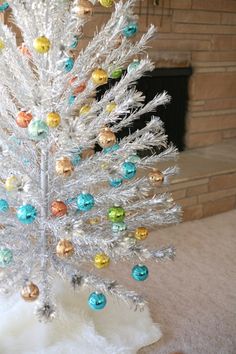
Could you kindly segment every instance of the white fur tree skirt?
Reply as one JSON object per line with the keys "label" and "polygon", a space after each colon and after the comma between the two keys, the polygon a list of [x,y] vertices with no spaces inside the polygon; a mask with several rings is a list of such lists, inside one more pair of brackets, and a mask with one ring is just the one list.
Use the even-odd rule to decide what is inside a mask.
{"label": "white fur tree skirt", "polygon": [[110,297],[107,298],[108,301],[105,309],[97,312],[89,309],[87,305],[88,291],[83,290],[79,292],[69,291],[66,285],[60,284],[57,289],[58,316],[52,323],[44,324],[38,322],[33,313],[35,304],[26,303],[19,298],[19,294],[10,297],[0,296],[1,319],[0,324],[0,353],[3,354],[132,354],[142,347],[150,344],[160,339],[161,333],[158,325],[153,323],[147,308],[142,312],[135,312],[129,308],[126,304],[117,301]]}

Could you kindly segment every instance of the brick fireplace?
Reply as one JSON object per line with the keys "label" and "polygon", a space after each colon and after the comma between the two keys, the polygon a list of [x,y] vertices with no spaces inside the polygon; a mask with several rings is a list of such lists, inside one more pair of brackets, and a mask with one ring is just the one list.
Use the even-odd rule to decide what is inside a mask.
{"label": "brick fireplace", "polygon": [[[140,18],[140,34],[146,31],[148,24],[154,23],[159,29],[159,37],[151,42],[150,55],[156,63],[157,67],[193,67],[193,72],[189,86],[189,100],[186,124],[185,146],[189,149],[220,143],[236,137],[236,0],[155,0],[145,0],[138,3],[137,8]],[[93,34],[97,23],[98,27],[109,15],[110,10],[96,6],[96,24],[91,26],[91,22],[85,30],[86,37],[80,45],[85,45]]]}

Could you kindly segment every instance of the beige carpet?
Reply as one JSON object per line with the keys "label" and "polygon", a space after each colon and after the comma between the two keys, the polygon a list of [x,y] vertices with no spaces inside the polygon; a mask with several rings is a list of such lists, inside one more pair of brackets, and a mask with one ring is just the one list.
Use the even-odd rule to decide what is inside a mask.
{"label": "beige carpet", "polygon": [[[143,288],[144,283],[135,286],[141,291],[148,296],[153,319],[160,323],[163,333],[163,338],[157,343],[139,351],[140,354],[168,354],[179,350],[185,354],[236,354],[236,210],[198,221],[184,223],[180,225],[158,231],[149,239],[149,243],[159,246],[171,243],[177,247],[177,257],[175,262],[150,265],[150,277]],[[123,282],[130,283],[126,278]]]}

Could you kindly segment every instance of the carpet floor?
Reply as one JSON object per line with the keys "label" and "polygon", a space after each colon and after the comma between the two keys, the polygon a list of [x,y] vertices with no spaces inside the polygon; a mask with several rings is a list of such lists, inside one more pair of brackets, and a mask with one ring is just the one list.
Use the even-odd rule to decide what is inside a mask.
{"label": "carpet floor", "polygon": [[185,223],[155,232],[149,239],[149,244],[157,246],[172,244],[176,246],[177,256],[175,261],[162,264],[149,264],[150,276],[145,283],[136,285],[136,289],[145,294],[149,301],[150,310],[154,321],[160,324],[163,336],[159,342],[140,350],[138,354],[167,354],[178,352],[185,354],[236,354],[236,210],[201,220]]}

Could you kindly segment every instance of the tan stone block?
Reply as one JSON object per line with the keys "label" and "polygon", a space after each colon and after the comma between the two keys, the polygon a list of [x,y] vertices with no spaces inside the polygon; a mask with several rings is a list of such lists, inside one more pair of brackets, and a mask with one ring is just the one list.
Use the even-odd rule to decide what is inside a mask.
{"label": "tan stone block", "polygon": [[184,23],[188,23],[193,24],[191,23],[211,24],[220,24],[221,20],[221,14],[219,13],[206,11],[202,11],[182,10],[174,10],[173,17],[173,21],[176,22]]}
{"label": "tan stone block", "polygon": [[190,9],[191,7],[191,0],[171,0],[171,8],[174,9]]}
{"label": "tan stone block", "polygon": [[232,128],[236,128],[236,114],[232,114],[234,115],[217,116],[217,114],[215,117],[209,116],[199,118],[195,118],[189,119],[188,124],[189,133],[190,132],[195,132],[193,133],[199,132],[203,132],[221,130]]}
{"label": "tan stone block", "polygon": [[205,184],[197,186],[189,187],[187,190],[186,194],[188,197],[193,196],[199,195],[205,193],[209,192],[208,191],[208,184]]}
{"label": "tan stone block", "polygon": [[204,103],[202,107],[205,110],[213,110],[228,109],[232,109],[236,108],[236,101],[235,97],[228,97],[230,98],[226,98],[218,100],[219,99],[208,100],[204,101]]}
{"label": "tan stone block", "polygon": [[200,52],[198,52],[192,53],[192,58],[193,62],[222,62],[232,62],[236,63],[236,51],[227,51],[219,52],[221,51],[216,52],[202,51]]}
{"label": "tan stone block", "polygon": [[209,201],[215,201],[219,199],[225,198],[226,197],[230,197],[234,195],[235,197],[236,193],[236,188],[232,188],[230,189],[220,190],[201,195],[198,197],[199,203],[205,203]]}
{"label": "tan stone block", "polygon": [[155,25],[158,29],[158,32],[161,33],[171,32],[172,20],[171,16],[164,16],[154,15],[150,14],[148,17],[148,22],[146,16],[141,16],[139,20],[139,31],[142,32],[146,32],[150,25],[151,24]]}
{"label": "tan stone block", "polygon": [[228,211],[234,209],[235,205],[235,196],[233,196],[229,197],[223,198],[213,202],[213,201],[205,203],[203,206],[203,216],[205,217]]}
{"label": "tan stone block", "polygon": [[186,207],[184,208],[183,213],[183,221],[187,221],[194,220],[202,218],[203,214],[203,210],[202,205],[193,205],[195,206]]}
{"label": "tan stone block", "polygon": [[224,139],[228,139],[235,138],[236,136],[236,129],[232,129],[224,131],[223,132],[223,137]]}
{"label": "tan stone block", "polygon": [[221,8],[223,11],[236,12],[236,1],[234,0],[222,0],[221,3]]}
{"label": "tan stone block", "polygon": [[196,196],[185,198],[178,200],[178,204],[182,207],[184,208],[185,207],[191,206],[197,204],[197,197]]}
{"label": "tan stone block", "polygon": [[212,132],[195,134],[188,134],[186,138],[186,146],[189,148],[193,148],[198,147],[207,146],[218,143],[222,141],[222,136],[220,131],[216,132]]}
{"label": "tan stone block", "polygon": [[236,36],[214,36],[212,43],[212,46],[214,50],[236,50]]}
{"label": "tan stone block", "polygon": [[169,191],[176,191],[189,188],[191,187],[200,186],[198,185],[208,184],[209,180],[208,178],[202,178],[198,179],[192,180],[185,182],[174,182],[169,185]]}
{"label": "tan stone block", "polygon": [[191,82],[190,93],[192,99],[197,100],[212,99],[221,98],[234,97],[236,90],[236,73],[229,73],[225,72],[223,73],[198,73],[192,76]]}
{"label": "tan stone block", "polygon": [[231,25],[236,25],[236,13],[222,13],[222,24]]}
{"label": "tan stone block", "polygon": [[180,190],[173,191],[172,193],[171,193],[174,200],[177,200],[182,199],[186,197],[186,190],[184,189]]}
{"label": "tan stone block", "polygon": [[236,34],[236,26],[218,25],[197,24],[191,24],[177,23],[173,23],[173,31],[177,33],[196,33],[201,34],[199,33],[212,34]]}
{"label": "tan stone block", "polygon": [[227,174],[216,176],[211,177],[209,183],[209,191],[211,192],[229,188],[236,187],[236,173],[231,173],[233,174]]}
{"label": "tan stone block", "polygon": [[192,8],[195,9],[201,9],[208,10],[217,11],[221,10],[221,0],[193,0],[192,3]]}
{"label": "tan stone block", "polygon": [[152,49],[161,50],[184,51],[188,50],[195,51],[209,50],[211,45],[210,40],[205,40],[197,39],[199,40],[183,39],[179,40],[173,39],[162,39],[158,38],[157,40],[153,42],[153,44]]}

